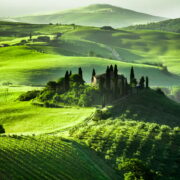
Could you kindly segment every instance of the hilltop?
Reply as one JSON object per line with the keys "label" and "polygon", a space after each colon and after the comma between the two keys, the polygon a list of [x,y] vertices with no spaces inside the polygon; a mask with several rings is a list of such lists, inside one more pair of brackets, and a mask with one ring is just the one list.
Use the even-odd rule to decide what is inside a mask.
{"label": "hilltop", "polygon": [[23,22],[42,24],[42,23],[47,24],[51,23],[72,24],[82,25],[89,26],[96,26],[98,27],[103,26],[124,27],[137,24],[141,24],[160,21],[165,19],[166,18],[154,16],[130,10],[106,4],[94,4],[96,5],[91,5],[86,7],[75,9],[57,12],[56,13],[41,15],[36,15],[20,17],[14,18],[15,20]]}
{"label": "hilltop", "polygon": [[166,31],[171,32],[180,33],[180,18],[176,18],[178,19],[173,19],[162,21],[160,22],[147,24],[141,25],[130,26],[124,29],[135,30],[155,30]]}

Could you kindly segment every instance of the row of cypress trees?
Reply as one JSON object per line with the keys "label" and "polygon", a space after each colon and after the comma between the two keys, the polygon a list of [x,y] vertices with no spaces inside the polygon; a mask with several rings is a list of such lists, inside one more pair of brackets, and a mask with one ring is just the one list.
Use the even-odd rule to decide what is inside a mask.
{"label": "row of cypress trees", "polygon": [[133,89],[133,87],[137,87],[142,89],[146,87],[147,88],[149,88],[149,79],[147,75],[146,78],[143,76],[140,78],[139,83],[135,77],[134,69],[132,66],[130,73],[130,85]]}
{"label": "row of cypress trees", "polygon": [[[64,87],[65,91],[68,91],[70,87],[70,76],[72,75],[72,71],[68,72],[70,71],[66,71],[64,79]],[[79,67],[78,72],[78,76],[80,77],[80,81],[83,82],[84,81],[83,78],[83,72],[81,67]]]}
{"label": "row of cypress trees", "polygon": [[[129,86],[127,80],[122,74],[122,81],[120,87],[118,87],[118,70],[117,65],[109,65],[111,66],[107,66],[105,76],[107,78],[100,77],[99,88],[102,90],[110,91],[111,89],[112,84],[110,83],[113,83],[114,88],[114,94],[118,94],[118,91],[121,91],[122,96],[123,95],[128,93],[128,88],[137,88],[135,87],[142,88],[149,88],[149,79],[147,75],[145,79],[143,75],[140,79],[138,83],[137,79],[135,77],[134,69],[135,68],[131,67],[130,74],[130,82]],[[68,72],[69,71],[66,71],[64,79],[65,79],[65,84],[64,82],[65,90],[66,91],[68,91],[70,87],[70,76],[72,75],[72,71]],[[81,67],[79,67],[78,72],[79,77],[83,80],[83,72]],[[92,72],[92,77],[91,82],[93,82],[93,77],[96,76],[96,72],[94,68]],[[113,82],[111,78],[111,77],[113,76]]]}

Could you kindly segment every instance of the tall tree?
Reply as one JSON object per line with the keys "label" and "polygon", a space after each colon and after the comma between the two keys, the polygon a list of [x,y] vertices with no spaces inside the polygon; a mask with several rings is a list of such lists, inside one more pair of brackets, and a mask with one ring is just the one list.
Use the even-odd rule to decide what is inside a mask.
{"label": "tall tree", "polygon": [[116,64],[114,67],[114,76],[117,77],[118,75],[118,69]]}
{"label": "tall tree", "polygon": [[81,66],[78,71],[79,76],[83,79],[83,74]]}
{"label": "tall tree", "polygon": [[69,74],[67,70],[65,74],[65,79],[64,83],[66,83],[64,85],[65,91],[68,91],[70,87],[69,76]]}
{"label": "tall tree", "polygon": [[94,75],[95,77],[96,75],[95,68],[94,70],[93,68],[92,75],[91,82],[93,82]]}
{"label": "tall tree", "polygon": [[145,84],[144,86],[145,80],[144,76],[142,76],[139,83],[140,87],[140,88],[144,88]]}
{"label": "tall tree", "polygon": [[70,69],[69,76],[69,78],[72,74],[72,71]]}
{"label": "tall tree", "polygon": [[149,79],[147,75],[146,78],[146,88],[149,88]]}
{"label": "tall tree", "polygon": [[111,64],[110,68],[110,71],[113,72],[113,66]]}
{"label": "tall tree", "polygon": [[131,67],[130,76],[130,84],[132,85],[135,78],[134,69],[135,68]]}
{"label": "tall tree", "polygon": [[111,72],[109,66],[107,66],[106,73],[106,89],[109,90],[110,90],[111,86]]}
{"label": "tall tree", "polygon": [[128,85],[127,78],[125,78],[125,82],[124,85],[125,83],[124,92],[126,96],[128,93]]}
{"label": "tall tree", "polygon": [[99,88],[101,92],[104,91],[104,85],[105,81],[103,77],[100,77]]}

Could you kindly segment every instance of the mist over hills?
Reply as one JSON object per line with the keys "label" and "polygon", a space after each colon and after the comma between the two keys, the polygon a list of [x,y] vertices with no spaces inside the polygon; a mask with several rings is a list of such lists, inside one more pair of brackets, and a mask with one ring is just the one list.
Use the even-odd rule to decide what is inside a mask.
{"label": "mist over hills", "polygon": [[91,5],[86,7],[57,12],[56,13],[40,15],[32,15],[13,18],[16,20],[22,22],[42,24],[56,23],[69,24],[75,24],[89,26],[98,26],[96,27],[104,26],[123,27],[129,26],[131,25],[142,24],[161,21],[167,19],[165,18],[151,15],[142,13],[127,9],[106,4],[94,4],[96,5]]}

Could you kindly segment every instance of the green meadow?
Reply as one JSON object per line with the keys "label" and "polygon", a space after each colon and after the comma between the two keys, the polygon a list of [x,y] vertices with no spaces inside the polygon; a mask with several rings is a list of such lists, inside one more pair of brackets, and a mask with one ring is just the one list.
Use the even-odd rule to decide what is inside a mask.
{"label": "green meadow", "polygon": [[0,118],[0,122],[5,128],[7,134],[35,134],[50,133],[56,131],[63,131],[73,126],[82,122],[83,121],[94,112],[94,108],[85,108],[73,107],[55,108],[51,108],[39,107],[32,104],[34,102],[21,102],[17,99],[22,93],[28,90],[40,89],[35,87],[34,88],[30,87],[10,87],[4,88],[4,87],[0,89],[0,112],[1,116]]}

